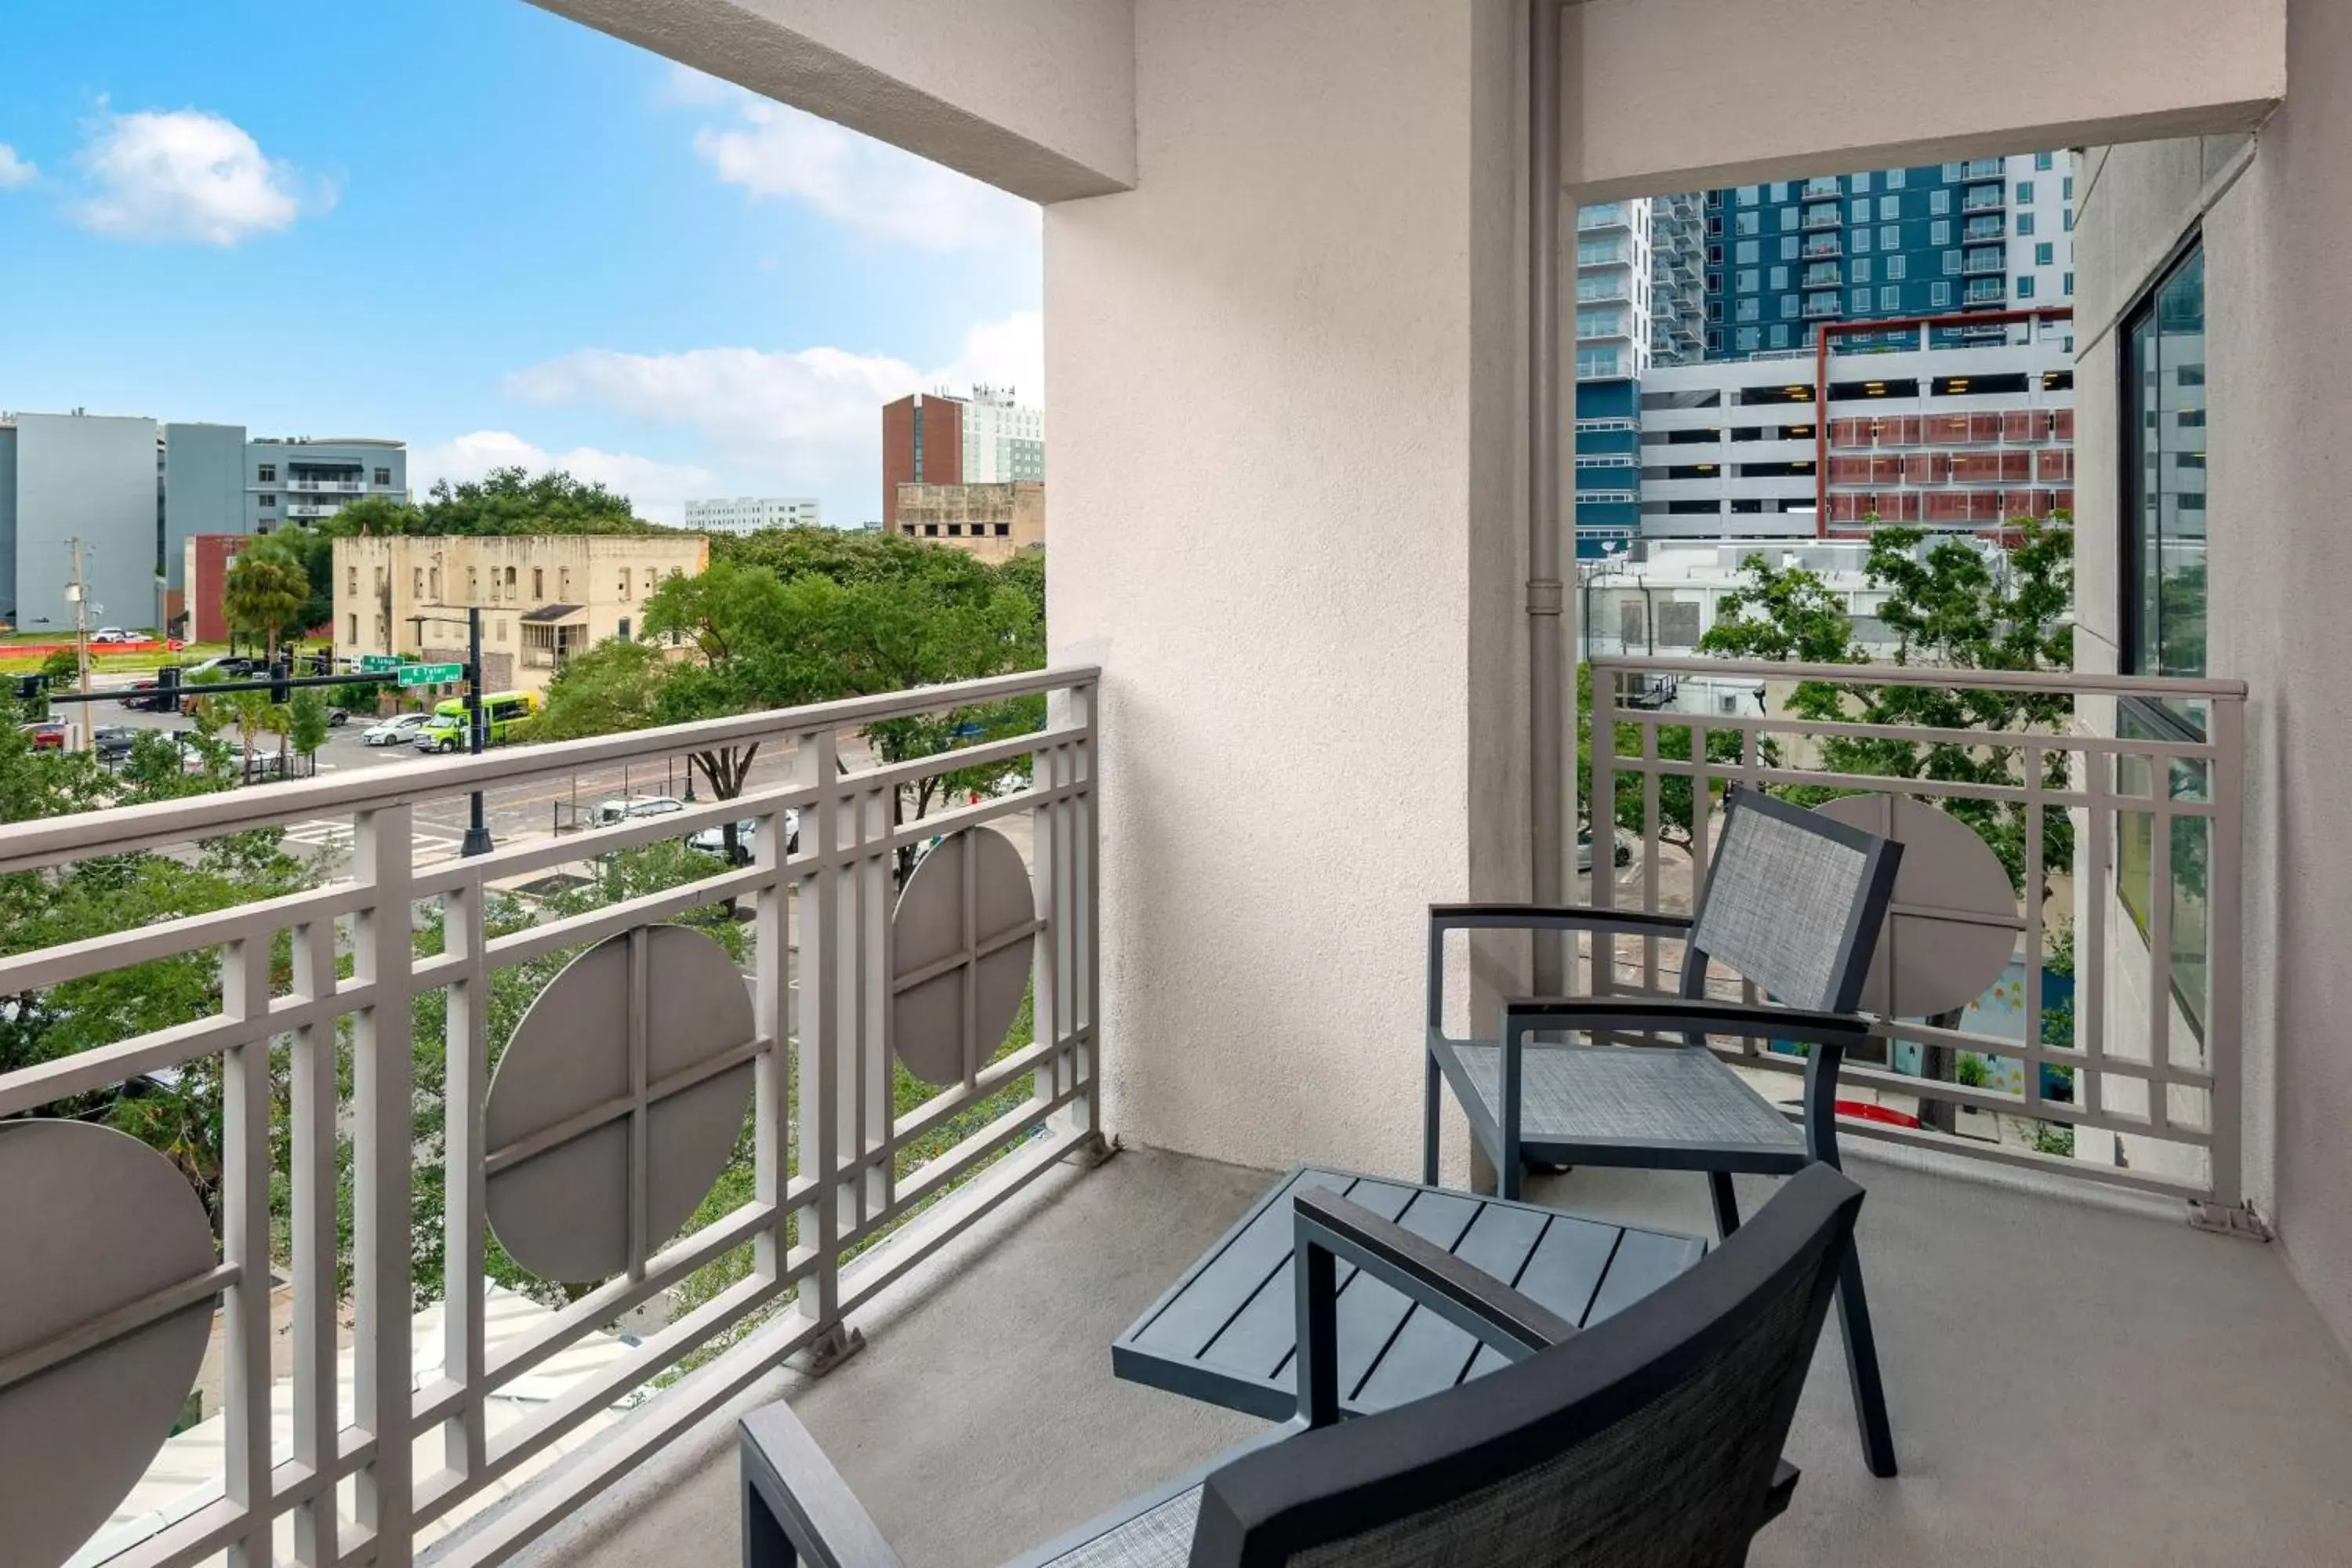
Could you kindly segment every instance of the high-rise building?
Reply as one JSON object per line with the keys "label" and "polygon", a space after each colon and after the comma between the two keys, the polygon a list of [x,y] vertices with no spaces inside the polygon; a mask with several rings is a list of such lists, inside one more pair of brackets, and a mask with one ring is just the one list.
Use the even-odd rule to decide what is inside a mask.
{"label": "high-rise building", "polygon": [[[1706,194],[1706,350],[1707,357],[1734,357],[1809,349],[1820,324],[2067,305],[2073,300],[2073,182],[2066,158],[2045,153],[1748,185]],[[1943,328],[1947,342],[1967,341],[1969,327]]]}
{"label": "high-rise building", "polygon": [[74,574],[74,542],[78,541],[90,625],[152,626],[159,621],[161,506],[158,434],[152,419],[75,414],[19,414],[0,424],[0,618],[24,629],[70,632],[78,616],[68,587]]}
{"label": "high-rise building", "polygon": [[963,483],[997,483],[1045,480],[1045,417],[1043,409],[1016,404],[1013,388],[976,384],[966,403],[962,423]]}
{"label": "high-rise building", "polygon": [[684,526],[689,531],[741,535],[763,529],[821,526],[821,503],[816,498],[742,498],[689,499],[684,502]]}
{"label": "high-rise building", "polygon": [[1580,381],[1639,376],[1649,367],[1651,353],[1650,308],[1652,279],[1650,202],[1646,198],[1586,205],[1578,212],[1574,335],[1576,378]]}
{"label": "high-rise building", "polygon": [[243,531],[268,532],[281,525],[308,526],[365,496],[404,501],[408,497],[404,443],[373,437],[257,437],[247,445],[247,489],[249,499]]}

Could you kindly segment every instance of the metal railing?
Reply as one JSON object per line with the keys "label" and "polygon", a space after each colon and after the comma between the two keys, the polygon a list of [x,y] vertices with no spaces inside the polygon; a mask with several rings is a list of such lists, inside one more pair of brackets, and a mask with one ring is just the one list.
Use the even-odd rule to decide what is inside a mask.
{"label": "metal railing", "polygon": [[[1073,668],[498,752],[422,771],[378,772],[0,826],[0,873],[20,873],[300,822],[341,821],[350,870],[306,891],[0,958],[0,995],[20,996],[177,955],[218,953],[218,1007],[209,1015],[0,1075],[0,1123],[202,1063],[218,1077],[225,1122],[216,1266],[0,1355],[0,1399],[150,1326],[200,1311],[226,1344],[225,1476],[127,1538],[94,1539],[77,1560],[154,1567],[274,1560],[273,1537],[302,1564],[407,1564],[419,1546],[510,1488],[506,1505],[437,1544],[443,1563],[498,1563],[792,1353],[845,1350],[845,1316],[1058,1160],[1098,1148],[1096,670]],[[517,1142],[491,1146],[494,981],[513,968],[621,938],[642,985],[648,930],[723,900],[747,907],[751,1035],[690,1069],[655,1079],[639,991],[635,1023],[617,1023],[635,1089]],[[599,830],[595,847],[618,851],[749,818],[760,823],[748,863],[716,860],[699,879],[499,931],[488,918],[504,889],[581,862],[581,837],[524,842],[472,858],[428,858],[415,822],[420,802],[574,776],[583,770],[752,744],[791,748],[782,784]],[[551,1308],[517,1338],[486,1334],[487,1183],[572,1137],[625,1128],[626,1268]],[[661,1096],[748,1068],[749,1201],[674,1238],[652,1233],[645,1216],[661,1163],[647,1130]],[[1043,727],[907,761],[848,768],[840,732],[1014,699],[1043,699]],[[929,844],[934,856],[963,849],[964,933],[910,970],[892,937],[893,865]],[[893,1098],[900,996],[961,973],[961,1078],[909,1109]],[[1034,916],[976,937],[971,900],[987,898],[981,826],[1026,820]],[[1026,953],[1035,1030],[1030,1042],[976,1039],[975,973],[992,952]],[[897,794],[952,772],[1028,762],[1028,786],[898,823]],[[421,1159],[416,1105],[429,1086],[446,1094],[444,1223],[412,1234],[412,1160]],[[748,1251],[741,1275],[641,1339],[604,1331],[712,1263]],[[411,1032],[427,1003],[446,1026],[446,1077],[420,1079]],[[412,1300],[412,1256],[444,1255],[446,1287],[427,1304]],[[289,1333],[294,1363],[272,1439],[271,1341]],[[338,1141],[349,1139],[351,1235],[338,1242]],[[273,1270],[290,1271],[290,1323],[272,1324]],[[439,910],[446,937],[437,952],[413,938],[419,913]],[[590,1371],[551,1375],[591,1345]]]}
{"label": "metal railing", "polygon": [[[1809,803],[1844,795],[1888,796],[1969,813],[2012,837],[2029,890],[1995,911],[1943,893],[1899,889],[1889,929],[1948,932],[1966,924],[2013,932],[2009,967],[1972,1011],[1874,1020],[1885,1059],[1844,1068],[1840,1110],[1851,1133],[2232,1209],[2242,1205],[2242,931],[2245,686],[2232,681],[1942,669],[1909,665],[1822,666],[1641,656],[1592,658],[1591,791],[1642,843],[1638,867],[1591,881],[1595,905],[1688,913],[1726,785],[1759,788]],[[1950,729],[1811,720],[1769,707],[1769,694],[1798,681],[2055,698],[2067,718],[2032,729]],[[1591,973],[1595,990],[1654,990],[1678,983],[1678,949],[1656,939],[1620,938]],[[1920,760],[1916,776],[1830,771],[1822,745],[1838,740],[1908,752]],[[1801,1074],[1802,1059],[1754,1039],[1710,1043],[1745,1069]],[[2050,865],[2052,833],[2071,829],[2071,857]],[[2195,722],[2135,723],[2134,713],[2194,714]],[[1679,706],[1661,709],[1642,694],[1674,689]],[[1958,767],[1999,752],[2000,769]]]}

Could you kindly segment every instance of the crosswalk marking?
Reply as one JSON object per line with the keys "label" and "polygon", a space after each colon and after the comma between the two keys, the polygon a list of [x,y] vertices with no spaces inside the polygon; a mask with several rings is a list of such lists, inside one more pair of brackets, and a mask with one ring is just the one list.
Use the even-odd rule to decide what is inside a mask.
{"label": "crosswalk marking", "polygon": [[[348,852],[354,844],[354,829],[348,819],[317,818],[287,825],[283,832],[288,842],[314,848]],[[458,837],[421,827],[413,830],[413,840],[420,850],[451,850],[460,846],[464,840]]]}

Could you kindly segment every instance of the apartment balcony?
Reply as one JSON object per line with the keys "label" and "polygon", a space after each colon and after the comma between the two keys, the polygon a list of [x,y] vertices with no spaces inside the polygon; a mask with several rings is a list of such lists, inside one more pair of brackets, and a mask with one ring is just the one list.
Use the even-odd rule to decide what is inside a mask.
{"label": "apartment balcony", "polygon": [[1963,296],[1963,303],[1969,305],[1997,304],[2006,300],[2005,279],[1990,279],[1970,281]]}
{"label": "apartment balcony", "polygon": [[1579,268],[1627,265],[1633,258],[1631,240],[1580,240],[1576,247]]}
{"label": "apartment balcony", "polygon": [[1804,242],[1801,253],[1802,258],[1809,260],[1822,258],[1840,258],[1843,252],[1842,234],[1809,237]]}
{"label": "apartment balcony", "polygon": [[1575,298],[1579,304],[1629,303],[1632,298],[1630,282],[1622,279],[1579,282]]}
{"label": "apartment balcony", "polygon": [[1576,226],[1580,233],[1607,232],[1612,230],[1630,230],[1632,226],[1632,212],[1625,203],[1607,203],[1579,208]]}
{"label": "apartment balcony", "polygon": [[1835,199],[1841,195],[1841,182],[1836,176],[1816,176],[1806,180],[1802,192],[1803,200],[1812,200],[1825,198]]}
{"label": "apartment balcony", "polygon": [[2005,211],[2006,198],[2004,190],[1978,188],[1965,191],[1959,208],[1964,213],[1974,213],[1992,211]]}
{"label": "apartment balcony", "polygon": [[277,488],[295,491],[354,495],[363,493],[368,487],[361,480],[334,480],[289,479]]}
{"label": "apartment balcony", "polygon": [[1841,286],[1843,280],[1843,269],[1837,265],[1807,268],[1801,279],[1802,288],[1810,289],[1834,288]]}
{"label": "apartment balcony", "polygon": [[1966,226],[1963,236],[1963,243],[1981,243],[2004,239],[2006,232],[2005,217],[1996,216],[1990,218],[1972,219]]}
{"label": "apartment balcony", "polygon": [[1811,231],[1837,228],[1843,224],[1842,208],[1834,204],[1809,206],[1804,210],[1801,224],[1801,230]]}
{"label": "apartment balcony", "polygon": [[[1115,1379],[1108,1345],[1275,1180],[1275,1173],[1133,1148],[1101,1165],[1102,1085],[1120,1042],[1097,1035],[1097,943],[1118,912],[1098,892],[1097,672],[1074,668],[147,805],[0,826],[0,873],[261,829],[331,826],[346,860],[313,889],[0,959],[0,991],[21,997],[184,954],[225,953],[214,1015],[0,1075],[0,1117],[35,1116],[203,1064],[227,1099],[222,1244],[196,1229],[188,1279],[163,1268],[132,1300],[93,1300],[0,1362],[0,1402],[70,1357],[102,1376],[124,1334],[195,1311],[227,1352],[222,1402],[163,1449],[78,1563],[194,1563],[256,1539],[320,1563],[434,1546],[438,1563],[612,1567],[739,1560],[734,1412],[788,1396],[913,1563],[997,1562],[1263,1428],[1254,1420]],[[1886,1018],[1885,1062],[1849,1067],[1851,1171],[1870,1189],[1862,1236],[1905,1476],[1874,1480],[1859,1462],[1839,1356],[1822,1354],[1788,1451],[1806,1479],[1754,1562],[1933,1563],[2030,1556],[2121,1562],[2333,1561],[2347,1521],[2337,1458],[2352,1443],[2352,1368],[2273,1249],[2185,1223],[2236,1212],[2239,966],[2233,942],[2141,942],[2112,920],[2110,835],[2132,813],[2216,828],[2189,887],[2165,856],[2127,864],[2157,903],[2219,933],[2238,905],[2244,691],[2230,683],[1978,674],[1972,685],[2032,684],[2091,715],[2120,697],[2200,704],[2211,739],[2129,742],[2066,722],[2033,731],[2046,766],[2021,787],[1906,777],[1901,795],[1996,802],[2045,823],[2085,813],[2074,906],[2087,925],[2067,1026],[1972,1010],[1953,1025]],[[1647,801],[1633,864],[1588,889],[1600,905],[1686,913],[1708,839],[1707,816],[1671,832],[1664,780],[1706,801],[1727,779],[1790,789],[1824,781],[1805,721],[1708,704],[1805,671],[1789,666],[1602,658],[1595,660],[1595,788]],[[757,745],[764,762],[739,796],[584,832],[526,827],[471,858],[442,829],[480,789],[496,817],[569,791],[638,795],[686,753]],[[1676,1173],[1585,1171],[1537,1182],[1535,1201],[1635,1224],[1706,1234],[1706,1184]],[[1031,729],[903,763],[879,763],[852,735],[864,725],[1044,697]],[[751,818],[752,857],[650,891],[600,871],[623,852]],[[2008,989],[2038,998],[2050,949],[2038,900],[1975,905],[1958,886],[1919,898],[1919,919],[1963,914],[2014,954]],[[961,877],[944,943],[915,953],[895,862],[932,844]],[[889,791],[1013,756],[1033,759],[1025,785],[896,822]],[[1578,955],[1584,989],[1672,989],[1672,959],[1628,938]],[[2200,998],[2195,1046],[2088,1000],[2189,992]],[[546,1301],[483,1264],[491,1232],[513,1259],[593,1252]],[[1792,1103],[1802,1063],[1751,1040],[1717,1046],[1773,1100]],[[1744,738],[1740,758],[1680,762],[1663,740],[1694,721]],[[739,1194],[681,1218],[740,1130],[751,1163]],[[1418,1019],[1401,1016],[1363,1069],[1417,1075]],[[446,1077],[412,1077],[411,1020],[446,1019]],[[741,952],[702,984],[719,902],[741,904]],[[695,973],[704,1010],[738,1016],[705,1039],[661,978]],[[352,1139],[355,1236],[337,1241],[338,1133]],[[691,1100],[717,1143],[675,1146],[661,1108]],[[1399,884],[1371,917],[1412,926],[1432,889]],[[447,1207],[412,1241],[410,1186],[428,1173]],[[577,953],[612,954],[591,1005],[568,991]],[[428,1091],[447,1108],[448,1135],[426,1144],[408,1109]],[[162,1256],[188,1241],[132,1211],[119,1223]],[[1839,667],[1840,680],[1937,682],[1915,667]],[[443,1286],[414,1302],[411,1255],[447,1258]],[[533,889],[573,877],[586,901],[532,914]],[[273,1253],[272,1171],[280,1157],[293,1207]],[[1865,738],[1934,746],[1973,734],[1876,727]],[[1034,1027],[994,1038],[1025,975]],[[739,1264],[687,1306],[676,1292],[720,1258]],[[1978,1074],[1922,1072],[1922,1049],[1986,1064]],[[2130,776],[2198,780],[2135,806]],[[1619,701],[1665,676],[1686,705]],[[2128,1428],[2085,1436],[2084,1411],[2130,1411]],[[892,1060],[930,1087],[893,1100]],[[603,1130],[645,1127],[634,1162]],[[541,1159],[571,1179],[514,1184]],[[615,1068],[619,1096],[575,1086]]]}
{"label": "apartment balcony", "polygon": [[1811,298],[1804,300],[1801,309],[1803,318],[1809,320],[1818,320],[1836,317],[1841,312],[1842,303],[1836,297]]}
{"label": "apartment balcony", "polygon": [[1961,175],[1964,182],[1978,182],[1990,180],[2004,180],[2006,176],[2006,164],[2004,159],[1972,159],[1962,165]]}

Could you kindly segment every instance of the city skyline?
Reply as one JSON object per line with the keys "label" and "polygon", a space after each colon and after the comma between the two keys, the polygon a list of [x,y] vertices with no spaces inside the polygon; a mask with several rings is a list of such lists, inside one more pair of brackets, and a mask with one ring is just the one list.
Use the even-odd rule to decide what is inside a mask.
{"label": "city skyline", "polygon": [[812,494],[833,522],[856,523],[871,512],[881,454],[873,410],[896,396],[944,384],[1007,383],[1042,402],[1038,209],[943,169],[511,1],[496,6],[367,0],[305,19],[302,70],[272,44],[290,13],[281,2],[231,0],[197,16],[141,0],[17,17],[0,72],[0,230],[16,285],[0,303],[0,407],[242,423],[258,433],[371,433],[407,441],[415,491],[503,465],[558,466],[629,494],[648,518],[677,523],[688,496]]}

